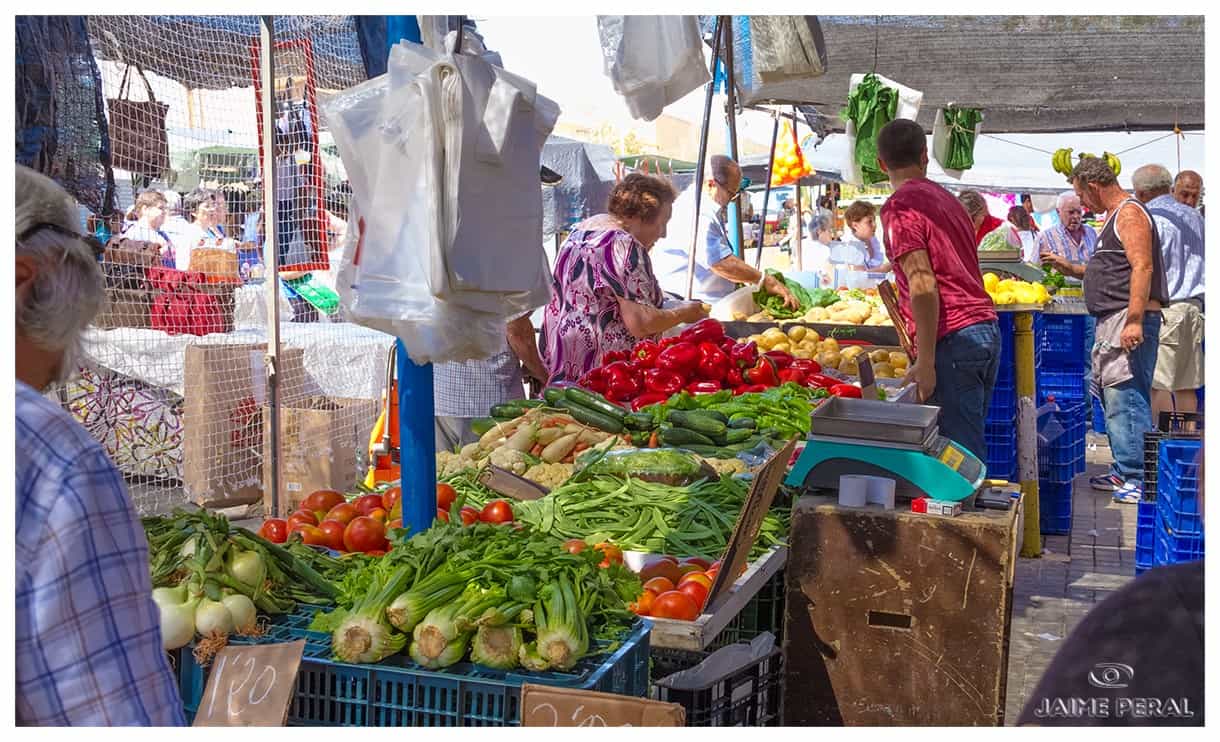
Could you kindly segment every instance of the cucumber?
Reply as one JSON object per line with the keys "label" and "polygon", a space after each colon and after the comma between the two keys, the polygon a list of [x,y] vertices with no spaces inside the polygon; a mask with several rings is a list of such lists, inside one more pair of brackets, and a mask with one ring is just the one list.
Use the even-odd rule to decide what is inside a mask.
{"label": "cucumber", "polygon": [[565,399],[564,389],[555,387],[551,387],[544,390],[543,396],[546,404],[552,407],[560,407],[559,403]]}
{"label": "cucumber", "polygon": [[575,387],[569,387],[564,391],[565,399],[569,402],[596,411],[604,415],[615,418],[621,425],[627,411],[609,401],[601,395]]}
{"label": "cucumber", "polygon": [[730,445],[742,443],[754,437],[754,431],[750,429],[731,429],[724,435],[724,445]]}
{"label": "cucumber", "polygon": [[628,430],[643,431],[651,431],[655,426],[655,421],[651,414],[640,412],[634,412],[625,416],[623,423]]}
{"label": "cucumber", "polygon": [[692,444],[713,447],[715,445],[710,438],[692,430],[680,427],[673,427],[667,430],[662,429],[659,436],[662,443],[671,446],[684,446]]}
{"label": "cucumber", "polygon": [[726,456],[724,450],[718,447],[712,446],[707,446],[699,444],[687,444],[683,447],[689,451],[705,458],[731,458],[731,456]]}
{"label": "cucumber", "polygon": [[490,410],[491,417],[512,419],[520,416],[526,414],[528,409],[514,402],[493,405]]}
{"label": "cucumber", "polygon": [[718,421],[727,425],[729,421],[729,417],[726,415],[718,411],[709,409],[699,411],[699,414],[718,420]]}
{"label": "cucumber", "polygon": [[529,409],[540,407],[544,405],[544,401],[537,399],[521,399],[513,402],[513,404]]}
{"label": "cucumber", "polygon": [[782,432],[774,428],[766,428],[758,432],[760,436],[770,439],[777,439],[783,437]]}
{"label": "cucumber", "polygon": [[471,428],[474,435],[481,437],[498,424],[498,421],[490,417],[488,418],[479,418],[472,421]]}
{"label": "cucumber", "polygon": [[691,412],[674,410],[670,412],[668,419],[676,426],[685,428],[699,433],[708,438],[724,435],[727,430],[727,426],[718,420],[699,412]]}
{"label": "cucumber", "polygon": [[752,430],[756,428],[756,422],[753,418],[746,414],[738,414],[729,419],[728,426],[731,429],[747,429]]}
{"label": "cucumber", "polygon": [[599,411],[591,409],[575,403],[570,400],[564,400],[562,406],[574,419],[581,423],[609,433],[617,434],[623,432],[624,427],[620,419],[603,414]]}

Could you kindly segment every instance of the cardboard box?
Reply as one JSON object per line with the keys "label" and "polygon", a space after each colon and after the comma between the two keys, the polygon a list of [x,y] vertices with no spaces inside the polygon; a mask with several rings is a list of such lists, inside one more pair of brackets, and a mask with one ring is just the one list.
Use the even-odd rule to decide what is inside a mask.
{"label": "cardboard box", "polygon": [[203,273],[209,283],[227,283],[238,284],[242,282],[240,277],[237,252],[220,248],[211,248],[195,247],[190,253],[189,270]]}
{"label": "cardboard box", "polygon": [[[183,485],[188,499],[202,507],[219,508],[250,504],[261,500],[264,451],[261,408],[266,404],[266,344],[188,344],[185,353],[185,390],[182,415]],[[282,404],[290,404],[301,398],[306,387],[303,349],[283,348],[280,356]]]}
{"label": "cardboard box", "polygon": [[[280,408],[280,514],[285,515],[293,511],[311,493],[320,489],[333,489],[344,493],[363,477],[361,452],[367,448],[369,436],[378,414],[378,403],[373,400],[337,398],[314,396]],[[264,467],[263,479],[264,507],[269,515],[273,512],[270,479],[270,465]],[[270,451],[269,409],[263,407],[264,450]]]}

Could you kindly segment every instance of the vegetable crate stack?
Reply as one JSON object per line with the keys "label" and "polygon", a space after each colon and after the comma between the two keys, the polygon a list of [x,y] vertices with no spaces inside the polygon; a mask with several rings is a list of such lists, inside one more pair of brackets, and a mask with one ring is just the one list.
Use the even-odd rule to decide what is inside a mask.
{"label": "vegetable crate stack", "polygon": [[1061,403],[1070,402],[1081,402],[1088,399],[1087,376],[1090,350],[1086,347],[1087,315],[1066,315],[1046,314],[1037,315],[1041,328],[1035,339],[1035,344],[1040,352],[1040,358],[1036,366],[1038,370],[1037,383],[1040,402],[1052,395]]}
{"label": "vegetable crate stack", "polygon": [[1156,525],[1153,558],[1153,567],[1202,559],[1204,555],[1204,542],[1199,477],[1202,449],[1201,440],[1163,439],[1158,443],[1158,470],[1156,508]]}
{"label": "vegetable crate stack", "polygon": [[1085,470],[1085,430],[1089,407],[1086,400],[1060,404],[1049,400],[1039,411],[1038,424],[1039,495],[1041,532],[1045,534],[1066,534],[1071,532],[1073,484],[1074,478]]}
{"label": "vegetable crate stack", "polygon": [[[1010,312],[999,312],[998,319],[1001,335],[1001,350],[998,373],[985,425],[985,438],[987,445],[987,476],[994,479],[1014,479],[1017,474],[1016,418],[1017,406],[1014,314]],[[1041,345],[1041,315],[1035,313],[1035,369],[1040,364]]]}

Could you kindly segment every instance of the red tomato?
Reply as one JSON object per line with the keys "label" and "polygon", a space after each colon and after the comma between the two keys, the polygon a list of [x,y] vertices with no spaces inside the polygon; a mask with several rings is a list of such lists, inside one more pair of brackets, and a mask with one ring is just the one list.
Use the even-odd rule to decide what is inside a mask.
{"label": "red tomato", "polygon": [[301,504],[301,509],[316,513],[326,513],[336,506],[345,502],[344,495],[334,490],[318,490],[309,495]]}
{"label": "red tomato", "polygon": [[342,523],[347,524],[360,515],[353,504],[344,503],[334,507],[326,514],[325,519],[336,520]]}
{"label": "red tomato", "polygon": [[701,572],[703,568],[696,564],[690,563],[682,563],[678,565],[678,569],[681,575],[684,575],[697,572]]}
{"label": "red tomato", "polygon": [[460,509],[460,515],[463,526],[468,526],[480,521],[480,512],[475,508],[467,506]]}
{"label": "red tomato", "polygon": [[701,611],[706,602],[709,592],[709,588],[705,587],[702,583],[692,581],[683,584],[678,587],[678,591],[687,595],[692,598]]}
{"label": "red tomato", "polygon": [[582,552],[589,547],[587,543],[580,539],[569,539],[563,544],[563,548],[570,554],[577,554]]}
{"label": "red tomato", "polygon": [[646,591],[650,591],[657,595],[660,595],[675,589],[674,583],[665,577],[655,577],[643,583],[643,587]]}
{"label": "red tomato", "polygon": [[513,518],[513,512],[509,503],[503,500],[493,500],[485,506],[479,516],[480,520],[488,523],[499,524],[512,522]]}
{"label": "red tomato", "polygon": [[698,573],[691,573],[684,575],[678,583],[677,582],[679,588],[683,585],[693,582],[700,584],[709,591],[712,585],[712,580],[704,573],[700,572]]}
{"label": "red tomato", "polygon": [[383,503],[381,496],[374,494],[370,494],[359,497],[353,504],[357,512],[361,515],[369,515],[374,509],[382,509]]}
{"label": "red tomato", "polygon": [[385,550],[378,549],[376,550],[371,550],[365,553],[370,556],[378,557],[382,557],[386,554]]}
{"label": "red tomato", "polygon": [[677,563],[668,559],[664,559],[650,564],[640,571],[639,576],[642,581],[646,581],[655,577],[663,577],[674,583],[681,578],[682,574],[679,569]]}
{"label": "red tomato", "polygon": [[621,548],[607,542],[603,542],[596,545],[594,549],[602,554],[604,560],[598,565],[602,568],[606,568],[613,564],[623,564],[623,553]]}
{"label": "red tomato", "polygon": [[368,516],[379,520],[385,524],[389,519],[387,512],[379,507],[367,514]]}
{"label": "red tomato", "polygon": [[300,533],[303,543],[310,545],[315,545],[326,546],[326,535],[319,527],[306,524],[299,524],[291,528],[290,533]]}
{"label": "red tomato", "polygon": [[286,542],[288,531],[288,524],[284,519],[272,518],[265,521],[259,530],[258,535],[263,538],[273,543],[281,544]]}
{"label": "red tomato", "polygon": [[381,522],[366,516],[361,516],[352,520],[347,526],[344,532],[344,543],[348,551],[358,551],[362,552],[382,549],[386,546],[385,527]]}
{"label": "red tomato", "polygon": [[436,518],[446,523],[450,522],[450,515],[448,511],[437,508]]}
{"label": "red tomato", "polygon": [[643,616],[649,616],[655,602],[656,596],[652,591],[645,590],[636,601],[629,604],[629,610],[638,615]]}
{"label": "red tomato", "polygon": [[678,620],[692,621],[698,617],[700,608],[691,596],[683,592],[674,590],[662,594],[656,598],[652,607],[651,616],[659,618],[666,618]]}
{"label": "red tomato", "polygon": [[401,488],[397,485],[389,488],[381,494],[382,506],[387,512],[392,511],[394,507],[399,501],[401,497]]}
{"label": "red tomato", "polygon": [[714,569],[718,571],[722,566],[722,560],[717,560],[710,565],[709,569]]}
{"label": "red tomato", "polygon": [[448,510],[456,499],[457,494],[454,488],[450,485],[446,483],[438,483],[436,489],[437,507],[440,509]]}
{"label": "red tomato", "polygon": [[681,564],[685,565],[688,564],[693,564],[698,566],[701,571],[705,571],[710,568],[711,564],[705,559],[697,557],[691,557],[682,560]]}
{"label": "red tomato", "polygon": [[339,521],[331,520],[324,520],[318,527],[324,534],[326,538],[326,546],[331,549],[338,551],[346,551],[343,537],[345,530],[345,525]]}
{"label": "red tomato", "polygon": [[300,525],[317,526],[319,522],[312,511],[298,510],[290,515],[287,521],[287,526],[290,533],[293,529],[295,525]]}

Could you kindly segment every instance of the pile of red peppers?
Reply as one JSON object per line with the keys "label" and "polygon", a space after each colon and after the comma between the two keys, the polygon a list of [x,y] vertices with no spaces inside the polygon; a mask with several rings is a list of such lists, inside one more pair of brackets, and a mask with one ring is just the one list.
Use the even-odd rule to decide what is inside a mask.
{"label": "pile of red peppers", "polygon": [[741,343],[727,337],[720,322],[713,319],[704,319],[687,328],[680,335],[656,341],[643,339],[628,352],[607,352],[603,358],[603,365],[593,369],[579,380],[579,386],[604,395],[612,402],[629,405],[634,411],[667,401],[672,395],[684,390],[693,394],[715,393],[730,388],[736,394],[764,391],[790,381],[814,389],[825,389],[837,396],[860,396],[859,388],[821,374],[821,366],[813,360],[795,358],[788,353],[776,351],[760,353],[754,342]]}

